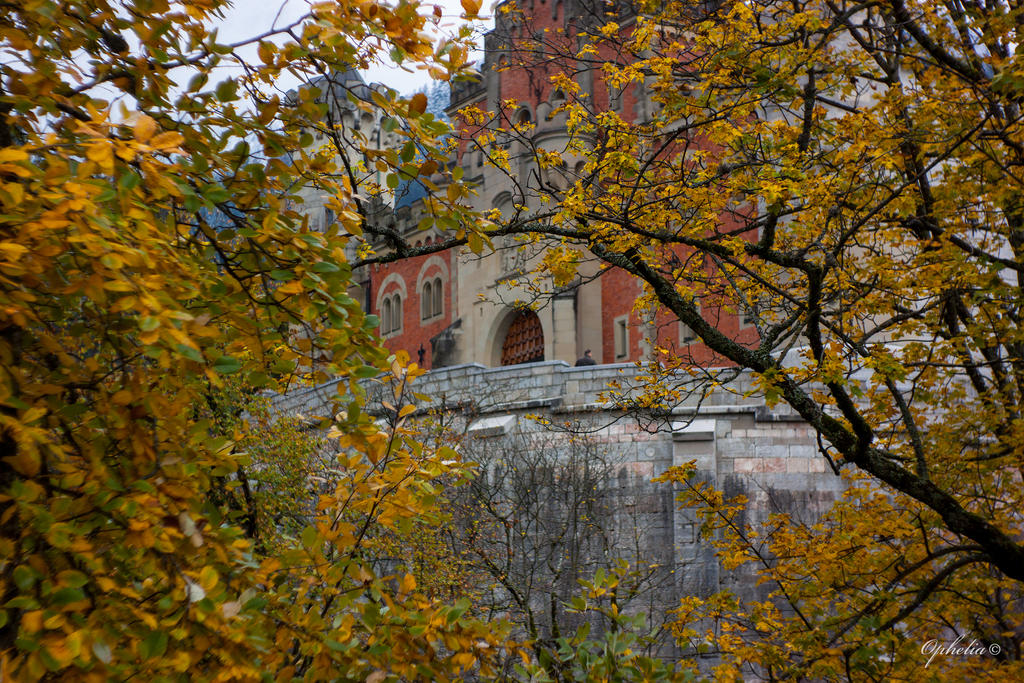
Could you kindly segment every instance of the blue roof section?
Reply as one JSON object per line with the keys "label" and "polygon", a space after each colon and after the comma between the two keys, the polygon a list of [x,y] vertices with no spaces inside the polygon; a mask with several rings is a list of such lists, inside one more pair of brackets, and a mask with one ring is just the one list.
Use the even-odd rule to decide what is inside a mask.
{"label": "blue roof section", "polygon": [[411,205],[424,198],[428,195],[428,189],[418,180],[402,181],[396,189],[395,204],[395,209]]}
{"label": "blue roof section", "polygon": [[[434,115],[437,119],[448,122],[448,118],[445,112],[450,99],[450,89],[447,83],[439,81],[425,87],[421,90],[427,97],[428,102],[426,112]],[[418,179],[401,181],[395,192],[395,210],[412,205],[428,196],[428,190]],[[417,161],[422,157],[417,152]]]}
{"label": "blue roof section", "polygon": [[[197,212],[198,216],[208,225],[213,228],[218,229],[232,227],[234,224],[229,215],[219,208],[210,209],[206,207],[201,207]],[[233,208],[233,205],[227,204],[228,207]]]}

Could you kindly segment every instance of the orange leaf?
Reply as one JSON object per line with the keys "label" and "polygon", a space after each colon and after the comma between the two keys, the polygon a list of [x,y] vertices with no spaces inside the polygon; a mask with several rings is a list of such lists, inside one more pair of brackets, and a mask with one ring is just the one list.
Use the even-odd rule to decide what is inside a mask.
{"label": "orange leaf", "polygon": [[426,95],[422,93],[416,93],[411,99],[409,105],[409,112],[411,116],[421,114],[425,112],[428,102]]}

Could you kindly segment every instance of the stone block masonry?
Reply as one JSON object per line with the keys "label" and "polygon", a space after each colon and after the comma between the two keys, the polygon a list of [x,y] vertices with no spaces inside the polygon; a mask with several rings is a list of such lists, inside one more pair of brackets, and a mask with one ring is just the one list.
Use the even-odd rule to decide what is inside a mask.
{"label": "stone block masonry", "polygon": [[[615,480],[608,483],[633,502],[622,506],[633,514],[632,521],[647,530],[642,548],[651,561],[671,564],[676,592],[669,603],[686,594],[707,594],[725,585],[712,549],[697,533],[693,514],[668,503],[674,493],[668,485],[651,483],[651,479],[673,466],[696,461],[698,477],[733,495],[742,494],[751,502],[748,519],[753,522],[775,512],[787,512],[808,520],[825,512],[845,488],[842,479],[834,475],[819,452],[813,430],[780,407],[776,412],[756,399],[741,397],[750,386],[750,377],[740,376],[734,392],[722,392],[703,402],[695,396],[683,399],[672,411],[655,419],[638,419],[607,396],[609,382],[618,382],[628,400],[630,386],[639,386],[638,371],[633,364],[608,364],[577,368],[556,360],[495,368],[466,364],[431,371],[417,381],[414,392],[429,399],[419,412],[442,405],[456,407],[467,435],[497,443],[514,435],[528,443],[552,443],[552,439],[582,439],[607,462],[615,463]],[[335,382],[281,396],[276,403],[282,413],[327,414],[330,399],[339,389]],[[744,598],[759,597],[753,577],[728,576],[727,583]],[[530,416],[553,422],[555,430]]]}

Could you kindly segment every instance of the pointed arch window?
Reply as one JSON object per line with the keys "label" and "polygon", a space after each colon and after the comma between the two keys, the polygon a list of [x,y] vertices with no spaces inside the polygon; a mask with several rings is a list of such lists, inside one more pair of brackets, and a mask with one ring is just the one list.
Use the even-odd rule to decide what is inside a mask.
{"label": "pointed arch window", "polygon": [[421,296],[421,317],[423,320],[427,320],[433,317],[433,283],[429,281],[424,284]]}
{"label": "pointed arch window", "polygon": [[443,314],[443,306],[442,283],[440,277],[434,279],[432,297],[432,306],[434,316],[439,316]]}
{"label": "pointed arch window", "polygon": [[381,309],[381,335],[386,337],[402,332],[402,298],[400,294],[396,292],[395,294],[384,297]]}
{"label": "pointed arch window", "polygon": [[396,293],[392,298],[392,327],[391,332],[392,334],[400,332],[402,329],[402,300],[401,295]]}
{"label": "pointed arch window", "polygon": [[443,285],[441,277],[436,277],[426,281],[422,286],[420,303],[421,305],[421,319],[425,321],[443,315]]}

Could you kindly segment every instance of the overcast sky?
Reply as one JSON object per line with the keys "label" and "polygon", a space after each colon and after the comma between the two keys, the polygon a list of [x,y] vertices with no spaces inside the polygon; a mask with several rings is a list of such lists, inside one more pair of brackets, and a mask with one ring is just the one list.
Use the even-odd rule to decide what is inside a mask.
{"label": "overcast sky", "polygon": [[[219,26],[219,37],[222,42],[236,42],[262,33],[275,26],[285,26],[308,12],[310,0],[235,0],[235,5],[227,14],[223,22]],[[430,78],[423,72],[409,72],[399,68],[380,65],[362,73],[367,82],[382,82],[404,94],[408,94],[427,84]],[[434,4],[442,8],[441,30],[451,34],[460,22],[459,17],[463,12],[459,0],[424,0],[424,11],[432,11]],[[285,89],[292,88],[294,84],[279,84]],[[477,22],[482,27],[491,24],[489,22]]]}

